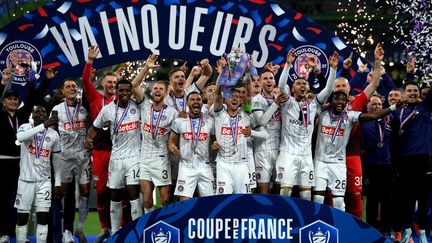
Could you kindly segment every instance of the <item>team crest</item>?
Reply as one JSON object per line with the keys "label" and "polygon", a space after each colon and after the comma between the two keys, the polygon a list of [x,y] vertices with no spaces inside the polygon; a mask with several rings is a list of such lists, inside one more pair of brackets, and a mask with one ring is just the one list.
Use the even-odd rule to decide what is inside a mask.
{"label": "team crest", "polygon": [[45,139],[46,142],[51,142],[51,138],[48,136],[46,136]]}
{"label": "team crest", "polygon": [[[40,53],[32,44],[22,41],[15,41],[6,45],[0,52],[0,69],[3,70],[9,68],[15,71],[15,75],[13,79],[13,82],[24,86],[28,80],[33,81],[38,78],[42,68],[42,58]],[[18,65],[13,67],[12,61],[16,61]]]}
{"label": "team crest", "polygon": [[280,180],[283,176],[283,173],[280,172],[278,175],[278,177]]}
{"label": "team crest", "polygon": [[258,173],[256,173],[256,179],[259,180],[261,179],[261,175],[258,171]]}
{"label": "team crest", "polygon": [[219,187],[218,191],[219,193],[223,193],[224,192],[224,188],[223,187]]}
{"label": "team crest", "polygon": [[136,109],[132,108],[131,108],[130,112],[132,113],[130,114],[136,114]]}
{"label": "team crest", "polygon": [[178,191],[182,192],[184,189],[185,188],[181,185],[178,186]]}
{"label": "team crest", "polygon": [[166,115],[162,115],[161,120],[164,121],[168,118],[167,117]]}
{"label": "team crest", "polygon": [[173,226],[162,221],[159,221],[151,226],[145,229],[144,228],[143,237],[143,242],[146,243],[180,243],[179,229]]}
{"label": "team crest", "polygon": [[80,109],[80,113],[84,114],[86,112],[85,108],[81,107]]}
{"label": "team crest", "polygon": [[299,47],[294,50],[295,59],[293,65],[294,67],[290,69],[289,74],[291,80],[295,80],[301,78],[308,79],[309,74],[313,69],[307,65],[308,57],[316,57],[317,62],[320,67],[322,74],[327,78],[329,70],[328,63],[328,59],[325,53],[320,49],[316,47],[309,45],[305,45]]}

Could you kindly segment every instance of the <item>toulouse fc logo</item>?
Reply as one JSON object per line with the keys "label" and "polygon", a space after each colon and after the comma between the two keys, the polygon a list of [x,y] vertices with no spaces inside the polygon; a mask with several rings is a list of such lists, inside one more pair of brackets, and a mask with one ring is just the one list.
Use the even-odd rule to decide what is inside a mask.
{"label": "toulouse fc logo", "polygon": [[[6,45],[0,52],[0,69],[3,70],[9,68],[13,69],[15,72],[15,74],[13,82],[23,85],[27,82],[27,73],[25,64],[31,68],[31,72],[36,75],[40,74],[42,67],[42,57],[38,49],[31,44],[23,41],[15,41]],[[13,66],[12,62],[17,62],[18,66]]]}
{"label": "toulouse fc logo", "polygon": [[173,226],[162,221],[159,221],[151,226],[145,229],[144,228],[143,237],[143,242],[146,243],[179,243],[180,241],[179,233],[179,229]]}
{"label": "toulouse fc logo", "polygon": [[308,78],[310,72],[312,72],[312,68],[307,65],[308,57],[315,57],[317,61],[317,64],[320,68],[323,75],[327,77],[329,70],[328,63],[328,59],[325,53],[320,49],[314,46],[309,45],[305,45],[299,47],[294,50],[295,57],[293,65],[294,67],[290,70],[289,75],[293,81],[300,78]]}

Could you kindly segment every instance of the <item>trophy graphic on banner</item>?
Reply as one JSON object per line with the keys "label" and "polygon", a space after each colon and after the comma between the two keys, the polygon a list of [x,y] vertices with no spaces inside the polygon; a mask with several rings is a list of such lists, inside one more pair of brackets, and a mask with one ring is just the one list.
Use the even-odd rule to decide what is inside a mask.
{"label": "trophy graphic on banner", "polygon": [[219,79],[218,83],[222,88],[223,94],[225,98],[231,98],[231,88],[241,82],[244,75],[248,67],[250,76],[258,76],[258,73],[252,62],[249,54],[244,52],[239,47],[231,49],[233,50],[230,53],[226,55],[226,60],[227,64],[224,68]]}
{"label": "trophy graphic on banner", "polygon": [[164,231],[161,229],[160,230],[158,233],[152,232],[151,239],[152,239],[152,243],[169,243],[171,240],[171,233],[170,231],[166,232],[162,232]]}
{"label": "trophy graphic on banner", "polygon": [[318,230],[314,233],[311,231],[313,230],[309,231],[309,242],[312,243],[328,243],[330,240],[330,232],[328,231],[324,234],[319,227]]}

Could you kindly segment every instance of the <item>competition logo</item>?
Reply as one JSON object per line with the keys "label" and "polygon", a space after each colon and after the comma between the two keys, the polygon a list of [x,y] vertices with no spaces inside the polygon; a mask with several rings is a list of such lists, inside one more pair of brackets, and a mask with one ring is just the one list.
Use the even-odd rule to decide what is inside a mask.
{"label": "competition logo", "polygon": [[32,44],[22,41],[15,41],[5,46],[0,52],[0,69],[3,70],[9,68],[15,72],[15,74],[13,82],[23,85],[29,80],[33,81],[38,78],[42,68],[42,58],[40,53]]}
{"label": "competition logo", "polygon": [[290,69],[289,73],[290,78],[294,81],[300,78],[307,79],[311,71],[312,73],[312,68],[308,64],[308,59],[313,57],[317,60],[317,64],[320,68],[323,75],[327,77],[329,70],[328,63],[328,59],[325,53],[320,49],[316,47],[309,45],[305,45],[299,47],[294,50],[295,59],[293,65],[294,67]]}
{"label": "competition logo", "polygon": [[339,243],[339,240],[338,229],[320,220],[318,220],[308,225],[301,228],[300,229],[299,233],[300,237],[299,242],[302,243]]}
{"label": "competition logo", "polygon": [[145,229],[144,228],[143,235],[143,242],[146,243],[179,243],[180,241],[179,233],[179,229],[173,226],[162,221],[160,221],[156,223]]}

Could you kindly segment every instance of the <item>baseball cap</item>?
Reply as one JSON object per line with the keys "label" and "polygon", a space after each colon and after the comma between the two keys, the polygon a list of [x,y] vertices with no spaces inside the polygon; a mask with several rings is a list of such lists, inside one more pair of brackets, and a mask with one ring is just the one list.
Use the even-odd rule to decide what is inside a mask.
{"label": "baseball cap", "polygon": [[8,97],[13,96],[20,98],[18,97],[20,97],[19,93],[14,90],[10,89],[6,91],[2,97],[2,101],[3,100]]}

